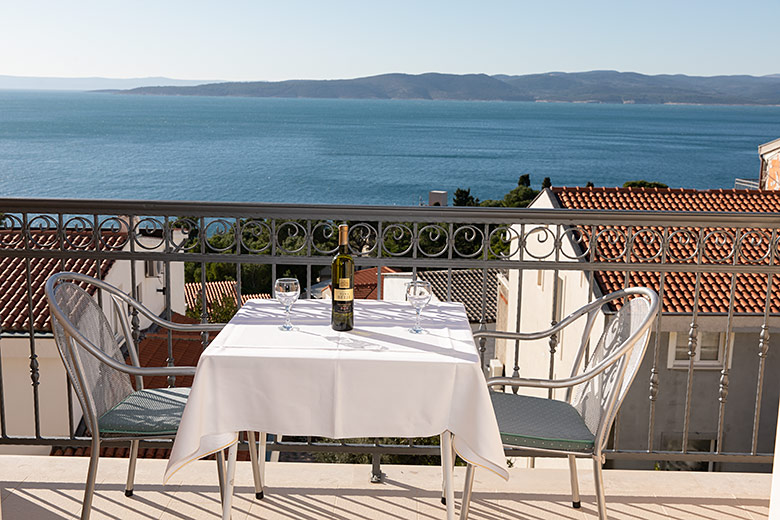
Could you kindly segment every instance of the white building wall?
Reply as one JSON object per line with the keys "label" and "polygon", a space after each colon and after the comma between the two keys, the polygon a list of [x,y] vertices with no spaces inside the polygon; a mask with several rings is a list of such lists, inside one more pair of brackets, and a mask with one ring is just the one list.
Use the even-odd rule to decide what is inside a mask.
{"label": "white building wall", "polygon": [[[6,424],[8,436],[31,436],[35,435],[34,402],[34,392],[31,379],[30,360],[30,342],[28,338],[2,338],[0,342],[2,346],[2,374]],[[68,436],[68,425],[67,388],[65,372],[53,338],[36,338],[35,344],[39,373],[38,393],[39,397],[41,435],[46,436]],[[45,446],[1,446],[0,453],[40,455],[49,453],[50,448]],[[74,396],[74,406],[79,407]]]}
{"label": "white building wall", "polygon": [[[382,300],[391,301],[406,301],[406,284],[412,281],[412,272],[400,272],[398,273],[386,273],[382,275]],[[440,301],[434,293],[431,299],[431,303],[439,303]]]}
{"label": "white building wall", "polygon": [[[499,299],[499,306],[506,305],[507,325],[509,331],[534,332],[549,329],[554,318],[558,320],[573,312],[592,299],[588,273],[577,271],[531,270],[520,271],[512,269],[506,282],[509,292],[506,304]],[[551,360],[549,337],[538,340],[521,342],[517,362],[519,377],[548,378]],[[568,377],[571,373],[573,361],[582,339],[585,323],[584,317],[558,333],[558,343],[553,359],[553,378]],[[554,259],[555,226],[538,225],[540,231],[528,235],[523,259],[528,260],[540,257],[547,260]],[[506,375],[511,376],[515,365],[515,342],[498,340],[496,352],[502,352]],[[549,192],[543,192],[531,207],[538,208],[554,208]],[[577,253],[571,242],[563,237],[560,258],[575,257]],[[604,318],[596,320],[591,336],[595,342],[603,330]],[[521,388],[521,392],[527,395],[548,396],[547,389]],[[564,398],[566,389],[559,389],[554,391],[554,398]],[[526,234],[534,230],[534,226],[525,225]],[[518,302],[520,310],[519,329],[517,316]],[[521,229],[517,224],[514,229],[519,236]],[[556,289],[558,293],[557,303],[553,296]],[[519,259],[519,250],[512,258]],[[559,307],[554,313],[554,303]]]}

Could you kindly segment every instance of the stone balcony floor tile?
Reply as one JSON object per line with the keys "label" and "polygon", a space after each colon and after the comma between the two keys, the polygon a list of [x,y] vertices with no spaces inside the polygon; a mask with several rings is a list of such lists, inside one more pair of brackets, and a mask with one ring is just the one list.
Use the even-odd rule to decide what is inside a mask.
{"label": "stone balcony floor tile", "polygon": [[[434,520],[446,518],[444,507],[440,504],[441,478],[439,467],[382,465],[385,479],[380,485],[369,483],[370,466],[293,463],[267,463],[265,499],[255,500],[250,463],[238,462],[233,520]],[[647,520],[700,518],[732,520],[766,519],[768,515],[771,474],[752,474],[606,470],[605,483],[610,520]],[[92,519],[164,519],[168,520],[217,519],[221,516],[215,462],[199,461],[187,465],[164,487],[161,482],[166,460],[138,460],[134,498],[124,497],[127,459],[101,459]],[[579,471],[582,509],[572,509],[567,469],[531,469],[512,467],[509,483],[483,470],[477,471],[470,519],[475,520],[583,520],[597,517],[591,472]],[[3,454],[0,458],[0,508],[4,519],[49,520],[77,518],[80,510],[88,458],[12,456]],[[465,470],[459,466],[455,472],[456,489],[461,489]]]}

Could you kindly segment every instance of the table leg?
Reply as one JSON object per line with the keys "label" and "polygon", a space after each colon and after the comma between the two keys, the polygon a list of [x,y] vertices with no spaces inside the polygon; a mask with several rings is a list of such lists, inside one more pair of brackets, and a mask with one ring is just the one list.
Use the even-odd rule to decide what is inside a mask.
{"label": "table leg", "polygon": [[454,503],[453,470],[453,460],[452,435],[449,431],[445,431],[441,435],[442,470],[445,490],[445,494],[447,514],[447,520],[455,520]]}
{"label": "table leg", "polygon": [[259,432],[259,446],[258,450],[259,460],[259,466],[261,482],[264,487],[266,481],[265,472],[266,455],[267,447],[267,432]]}
{"label": "table leg", "polygon": [[261,475],[261,471],[258,460],[258,450],[255,438],[255,433],[251,431],[246,432],[251,463],[252,467],[256,498],[258,499],[262,499],[264,495],[263,488],[263,481]]}
{"label": "table leg", "polygon": [[[442,479],[442,489],[441,504],[446,505],[445,487],[444,482]],[[455,465],[456,457],[456,453],[454,449],[454,445],[453,443],[452,456],[452,462],[453,468]]]}
{"label": "table leg", "polygon": [[223,509],[222,520],[230,520],[231,514],[234,482],[237,452],[237,443],[233,443],[228,450],[228,455],[227,470],[223,502]]}

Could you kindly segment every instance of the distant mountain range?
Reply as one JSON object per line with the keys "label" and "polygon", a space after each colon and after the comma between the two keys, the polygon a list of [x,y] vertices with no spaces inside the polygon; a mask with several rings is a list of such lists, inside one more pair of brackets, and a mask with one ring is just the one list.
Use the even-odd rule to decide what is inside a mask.
{"label": "distant mountain range", "polygon": [[131,89],[158,85],[173,86],[188,86],[201,85],[215,80],[181,80],[162,77],[154,77],[123,79],[103,78],[98,77],[92,78],[66,78],[44,77],[29,77],[0,75],[0,89],[11,90],[64,90],[85,91],[103,89]]}
{"label": "distant mountain range", "polygon": [[180,95],[299,98],[401,99],[566,102],[599,103],[780,105],[780,75],[758,77],[745,75],[704,77],[680,75],[655,75],[610,71],[592,71],[573,73],[553,72],[520,76],[475,74],[459,75],[431,73],[417,75],[401,74],[387,74],[362,78],[338,80],[295,80],[275,82],[239,82],[211,83],[194,86],[149,86],[124,90],[109,90],[104,92],[140,95]]}

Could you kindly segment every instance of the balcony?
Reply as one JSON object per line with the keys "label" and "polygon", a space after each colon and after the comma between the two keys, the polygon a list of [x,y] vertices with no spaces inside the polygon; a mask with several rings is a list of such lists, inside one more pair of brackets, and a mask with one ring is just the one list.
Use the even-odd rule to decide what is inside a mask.
{"label": "balcony", "polygon": [[[254,500],[250,463],[240,462],[237,468],[233,518],[273,520],[313,519],[352,520],[430,520],[444,518],[444,508],[440,503],[440,471],[438,467],[384,465],[385,478],[381,484],[369,483],[370,465],[270,463],[266,466],[268,485],[264,500]],[[766,519],[768,514],[771,475],[747,473],[652,472],[648,471],[609,470],[604,472],[610,518],[651,520],[700,518],[728,520]],[[168,486],[161,486],[161,480],[166,460],[143,460],[139,462],[134,498],[124,497],[125,460],[107,459],[101,461],[93,514],[95,518],[136,519],[218,519],[221,514],[214,462],[197,461],[184,468]],[[508,483],[485,472],[478,472],[470,517],[475,520],[518,519],[556,520],[597,518],[591,471],[581,471],[582,509],[571,508],[567,469],[512,469]],[[23,518],[47,520],[78,517],[88,458],[0,456],[1,508],[5,518]],[[455,468],[456,486],[462,485],[463,468]]]}
{"label": "balcony", "polygon": [[[117,286],[165,317],[188,314],[201,321],[217,320],[221,302],[210,301],[209,282],[229,279],[235,306],[244,301],[243,295],[269,293],[270,280],[288,273],[298,275],[307,296],[316,297],[335,245],[334,224],[345,220],[351,224],[350,245],[359,269],[371,269],[375,280],[370,297],[391,298],[399,281],[423,276],[435,281],[436,298],[466,302],[474,329],[539,330],[596,296],[627,284],[653,287],[664,301],[643,364],[616,421],[606,455],[608,506],[626,517],[703,517],[749,518],[766,514],[780,390],[777,378],[765,376],[780,371],[774,332],[780,324],[779,239],[776,214],[607,210],[313,206],[219,203],[2,199],[0,222],[0,453],[48,455],[52,448],[87,445],[77,400],[73,398],[53,343],[42,288],[47,276],[60,269],[87,272]],[[436,517],[439,474],[435,468],[380,465],[381,455],[436,455],[437,446],[374,439],[349,442],[281,438],[267,445],[272,452],[369,454],[374,475],[387,474],[383,484],[371,486],[364,466],[271,464],[269,501],[255,504],[242,497],[237,504],[242,513],[317,518],[325,507],[333,518],[383,518]],[[513,518],[577,518],[580,513],[567,507],[567,478],[564,470],[524,468],[531,453],[507,451],[507,456],[521,457],[509,484],[485,480],[476,486],[475,518],[495,518],[500,508]],[[107,459],[100,464],[105,479],[103,508],[140,507],[126,514],[158,517],[192,501],[207,516],[217,510],[213,469],[208,463],[195,464],[178,487],[161,490],[162,462],[139,462],[138,499],[126,503],[120,492],[123,463]],[[3,494],[3,507],[43,508],[58,516],[77,509],[85,473],[86,460],[39,457],[28,461],[3,454],[0,469],[3,481],[27,483]],[[478,343],[485,373],[539,377],[566,377],[572,365],[574,333],[524,347],[508,341]],[[139,315],[130,316],[141,359],[151,364],[193,364],[210,338],[169,336],[154,330]],[[184,283],[199,283],[202,305],[186,304]],[[592,490],[589,472],[582,472],[584,497]],[[171,378],[156,385],[187,385],[189,381]],[[239,476],[239,497],[245,492],[249,479]],[[593,513],[592,504],[583,498],[584,514]],[[57,477],[54,488],[44,480]]]}

